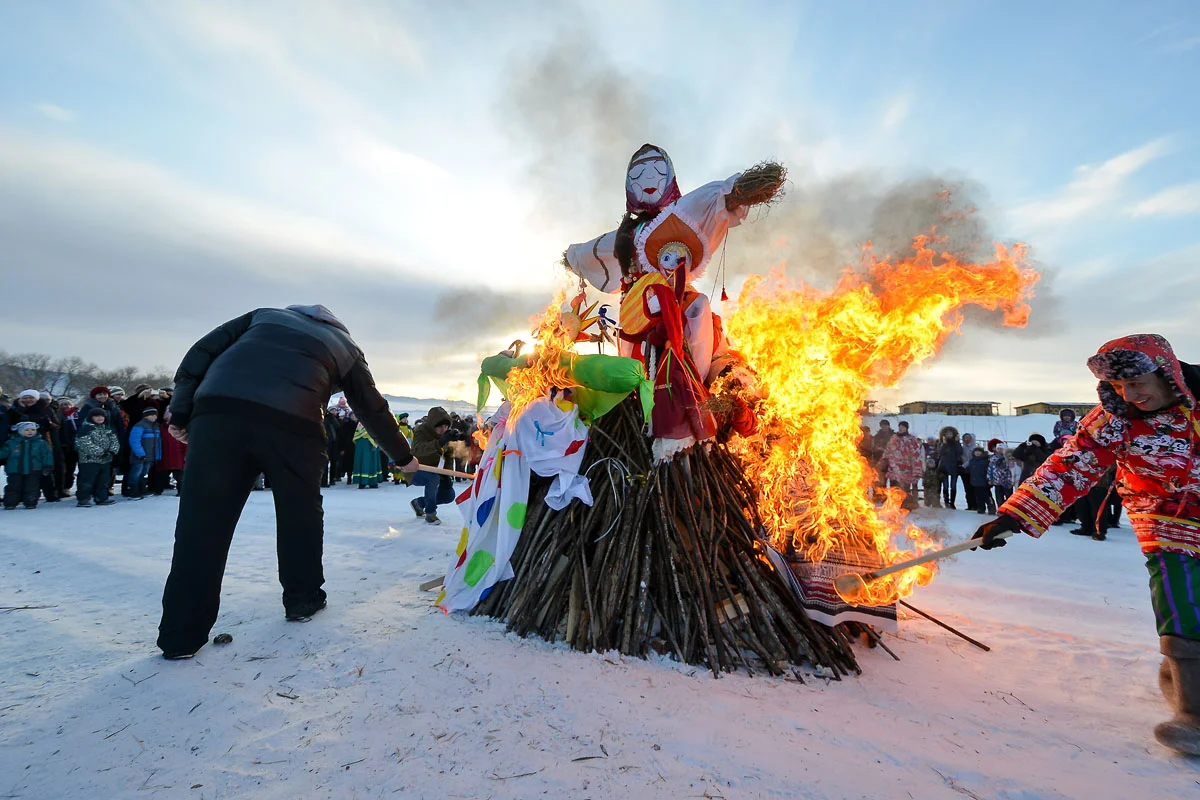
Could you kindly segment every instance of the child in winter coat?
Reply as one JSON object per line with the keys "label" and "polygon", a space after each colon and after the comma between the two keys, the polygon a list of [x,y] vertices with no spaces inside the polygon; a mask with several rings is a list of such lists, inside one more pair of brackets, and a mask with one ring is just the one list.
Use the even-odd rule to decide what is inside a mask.
{"label": "child in winter coat", "polygon": [[120,451],[120,439],[108,420],[108,412],[102,407],[95,406],[88,410],[75,439],[75,449],[78,456],[79,468],[76,495],[77,507],[89,507],[94,499],[95,505],[110,505],[116,502],[109,498],[109,488],[112,482],[111,467],[113,459]]}
{"label": "child in winter coat", "polygon": [[922,477],[922,485],[924,503],[925,507],[942,508],[939,492],[940,486],[936,457],[930,455],[925,457],[925,467]]}
{"label": "child in winter coat", "polygon": [[989,513],[994,514],[996,508],[989,489],[988,475],[990,460],[984,448],[978,446],[973,448],[971,457],[966,468],[970,491],[975,499],[974,505],[977,513],[982,514]]}
{"label": "child in winter coat", "polygon": [[30,421],[22,421],[11,427],[15,433],[0,451],[0,461],[4,461],[7,478],[3,500],[5,510],[13,510],[21,501],[27,509],[36,508],[41,489],[41,478],[53,473],[53,456],[49,446],[43,437],[38,436],[38,423]]}
{"label": "child in winter coat", "polygon": [[130,458],[130,467],[131,471],[129,485],[132,500],[144,499],[148,475],[155,462],[161,459],[161,434],[158,424],[158,410],[150,406],[142,411],[142,419],[130,429],[129,436]]}
{"label": "child in winter coat", "polygon": [[1013,474],[1008,462],[1006,449],[1000,446],[1002,440],[994,439],[988,442],[988,447],[992,452],[989,462],[987,475],[988,483],[992,488],[995,503],[997,507],[1011,496],[1013,485]]}

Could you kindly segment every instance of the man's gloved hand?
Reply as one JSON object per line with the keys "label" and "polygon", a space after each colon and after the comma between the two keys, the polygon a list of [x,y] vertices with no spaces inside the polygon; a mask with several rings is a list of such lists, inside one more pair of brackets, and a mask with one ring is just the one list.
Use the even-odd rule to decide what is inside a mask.
{"label": "man's gloved hand", "polygon": [[413,475],[419,471],[420,463],[414,456],[407,464],[401,466],[401,471],[407,475]]}
{"label": "man's gloved hand", "polygon": [[1000,514],[994,519],[985,523],[979,527],[972,538],[983,540],[979,546],[986,550],[1005,546],[1006,542],[1002,535],[1006,533],[1016,532],[1020,530],[1019,522],[1013,517],[1006,514]]}

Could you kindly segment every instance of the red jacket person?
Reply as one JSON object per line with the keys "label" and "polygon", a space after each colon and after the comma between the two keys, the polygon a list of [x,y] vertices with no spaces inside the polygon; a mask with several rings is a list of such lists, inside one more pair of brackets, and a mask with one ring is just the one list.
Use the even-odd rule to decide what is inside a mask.
{"label": "red jacket person", "polygon": [[1167,340],[1155,334],[1137,334],[1109,341],[1086,363],[1098,380],[1099,404],[1079,422],[1078,430],[1029,477],[998,510],[1000,516],[981,527],[975,536],[984,538],[984,550],[1005,544],[1000,532],[1022,530],[1036,537],[1102,478],[1114,463],[1117,469],[1116,485],[1146,559],[1163,660],[1159,677],[1163,693],[1176,712],[1174,719],[1156,726],[1155,737],[1163,744],[1182,753],[1200,755],[1200,421],[1195,399],[1200,388],[1200,368],[1179,362]]}
{"label": "red jacket person", "polygon": [[322,565],[323,515],[320,485],[327,461],[323,414],[332,392],[341,388],[359,420],[388,456],[410,474],[419,466],[369,371],[364,357],[342,322],[320,305],[257,309],[221,325],[198,341],[186,354],[176,374],[169,433],[189,444],[171,570],[165,586],[158,644],[166,659],[188,658],[204,645],[217,617],[223,572],[235,527],[258,474],[263,473],[271,484],[276,509],[278,566],[285,614],[289,620],[305,620],[327,605]]}

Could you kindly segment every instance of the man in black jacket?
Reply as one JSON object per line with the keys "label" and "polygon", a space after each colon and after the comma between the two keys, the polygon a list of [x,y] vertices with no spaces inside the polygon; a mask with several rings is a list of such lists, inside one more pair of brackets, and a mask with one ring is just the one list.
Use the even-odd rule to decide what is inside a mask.
{"label": "man in black jacket", "polygon": [[167,659],[188,658],[204,645],[218,614],[221,582],[234,529],[259,472],[265,474],[272,487],[276,507],[278,564],[286,618],[302,622],[327,605],[322,566],[323,515],[320,485],[327,460],[323,415],[331,394],[340,388],[370,435],[406,473],[415,473],[419,465],[375,385],[363,355],[343,324],[321,305],[258,309],[223,324],[197,342],[185,356],[175,376],[169,433],[190,445],[184,479],[190,490],[181,497],[171,571],[165,587],[158,645]]}

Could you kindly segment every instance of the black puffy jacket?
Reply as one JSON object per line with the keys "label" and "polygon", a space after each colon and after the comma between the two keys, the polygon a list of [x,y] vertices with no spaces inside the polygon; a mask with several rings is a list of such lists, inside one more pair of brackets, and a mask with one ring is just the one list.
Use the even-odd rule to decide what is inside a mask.
{"label": "black puffy jacket", "polygon": [[261,308],[224,323],[197,342],[186,354],[174,378],[175,388],[170,407],[172,424],[186,428],[192,418],[208,412],[257,417],[271,424],[324,439],[324,414],[331,394],[340,389],[369,434],[397,464],[407,464],[412,458],[407,441],[402,436],[386,402],[376,388],[365,358],[343,324],[323,306],[292,306],[286,309]]}

